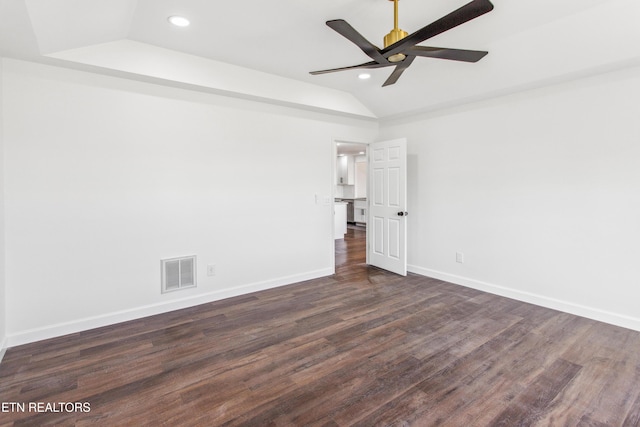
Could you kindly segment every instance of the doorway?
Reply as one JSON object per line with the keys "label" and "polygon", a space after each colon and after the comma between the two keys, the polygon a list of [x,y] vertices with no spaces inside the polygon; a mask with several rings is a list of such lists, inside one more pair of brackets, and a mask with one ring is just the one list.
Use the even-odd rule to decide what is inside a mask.
{"label": "doorway", "polygon": [[[407,144],[406,138],[383,141],[366,144],[334,140],[334,197],[333,201],[334,225],[334,239],[344,239],[349,229],[361,225],[366,230],[364,240],[366,263],[403,276],[407,276],[407,187]],[[356,192],[355,156],[362,156],[367,168],[366,179],[361,181],[366,187],[366,197],[362,198],[359,206],[355,195],[363,195]],[[346,209],[352,199],[354,214],[348,217]],[[333,262],[335,271],[337,253],[334,240]],[[341,250],[346,251],[350,248],[346,244]],[[354,153],[350,156],[346,154],[349,149]]]}
{"label": "doorway", "polygon": [[335,162],[335,180],[333,188],[334,212],[336,220],[334,227],[334,254],[336,271],[346,266],[360,263],[366,266],[367,258],[367,234],[366,229],[368,217],[368,144],[357,142],[341,140],[334,140]]}

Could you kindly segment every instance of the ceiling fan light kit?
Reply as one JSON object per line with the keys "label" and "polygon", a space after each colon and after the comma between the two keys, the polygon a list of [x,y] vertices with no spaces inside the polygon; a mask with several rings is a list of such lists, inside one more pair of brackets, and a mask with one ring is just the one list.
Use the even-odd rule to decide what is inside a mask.
{"label": "ceiling fan light kit", "polygon": [[489,0],[474,0],[458,9],[409,35],[406,31],[399,29],[398,24],[398,0],[388,0],[394,2],[394,28],[384,38],[384,49],[380,49],[366,39],[345,21],[340,19],[327,21],[327,25],[360,48],[373,61],[357,65],[311,72],[310,74],[315,75],[347,70],[352,69],[371,69],[395,66],[394,70],[382,86],[394,85],[404,71],[410,66],[416,56],[436,58],[468,62],[477,62],[489,53],[484,51],[465,50],[423,46],[418,46],[419,43],[478,17],[493,10],[494,6]]}

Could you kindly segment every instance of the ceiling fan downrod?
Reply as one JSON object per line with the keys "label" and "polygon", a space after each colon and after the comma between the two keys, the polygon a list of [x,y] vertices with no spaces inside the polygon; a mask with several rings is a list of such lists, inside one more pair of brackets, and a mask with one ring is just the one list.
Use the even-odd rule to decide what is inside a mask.
{"label": "ceiling fan downrod", "polygon": [[[408,36],[408,34],[406,31],[399,29],[398,24],[398,0],[388,0],[394,2],[394,28],[384,38],[384,47],[386,48],[391,45]],[[405,59],[406,55],[399,53],[389,57],[388,60],[393,63],[400,62]]]}

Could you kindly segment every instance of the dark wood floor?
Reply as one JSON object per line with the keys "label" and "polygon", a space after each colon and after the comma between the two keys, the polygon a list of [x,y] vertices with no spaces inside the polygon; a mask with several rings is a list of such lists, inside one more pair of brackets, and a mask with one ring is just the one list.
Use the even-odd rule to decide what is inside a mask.
{"label": "dark wood floor", "polygon": [[362,230],[349,229],[346,240],[336,242],[337,275],[221,301],[175,312],[9,349],[0,367],[0,402],[89,402],[91,411],[71,413],[0,412],[0,426],[80,425],[131,426],[208,426],[229,425],[260,426],[544,426],[640,426],[640,333],[414,275],[403,278],[364,265],[364,238]]}

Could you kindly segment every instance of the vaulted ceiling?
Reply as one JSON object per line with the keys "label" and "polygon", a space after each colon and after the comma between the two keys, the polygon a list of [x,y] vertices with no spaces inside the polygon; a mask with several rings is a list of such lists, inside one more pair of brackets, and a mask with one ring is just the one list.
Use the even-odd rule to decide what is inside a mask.
{"label": "vaulted ceiling", "polygon": [[[381,87],[391,70],[387,68],[372,70],[370,80],[358,80],[358,70],[315,76],[310,76],[309,71],[357,64],[371,60],[354,45],[325,25],[326,20],[344,18],[365,37],[378,46],[382,45],[382,38],[393,27],[393,3],[387,0],[280,0],[276,2],[261,0],[228,1],[196,0],[0,0],[0,55],[102,72],[114,72],[134,78],[149,78],[158,83],[179,84],[192,89],[259,99],[372,119],[391,118],[440,108],[619,68],[640,62],[640,2],[634,0],[492,0],[496,8],[487,14],[426,41],[422,45],[490,51],[489,55],[476,64],[418,57],[395,86]],[[470,0],[400,0],[400,27],[410,33],[465,4]],[[191,26],[177,29],[166,21],[171,14],[189,17]]]}

